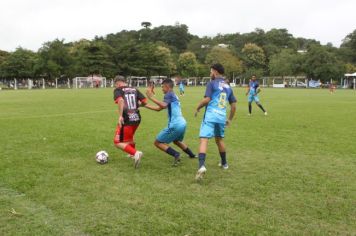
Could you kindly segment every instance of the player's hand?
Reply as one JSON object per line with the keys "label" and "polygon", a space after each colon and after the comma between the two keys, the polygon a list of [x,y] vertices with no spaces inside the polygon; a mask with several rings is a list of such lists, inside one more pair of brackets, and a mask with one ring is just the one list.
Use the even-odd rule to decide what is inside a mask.
{"label": "player's hand", "polygon": [[226,120],[226,127],[229,127],[231,123],[231,120],[227,119],[229,120]]}
{"label": "player's hand", "polygon": [[120,116],[118,120],[118,127],[121,128],[124,123],[124,120],[122,116]]}
{"label": "player's hand", "polygon": [[199,112],[199,109],[197,109],[194,115],[194,117],[198,117],[197,116]]}
{"label": "player's hand", "polygon": [[146,93],[147,97],[149,97],[149,98],[153,96],[153,93],[152,88],[148,87],[150,88],[147,88]]}

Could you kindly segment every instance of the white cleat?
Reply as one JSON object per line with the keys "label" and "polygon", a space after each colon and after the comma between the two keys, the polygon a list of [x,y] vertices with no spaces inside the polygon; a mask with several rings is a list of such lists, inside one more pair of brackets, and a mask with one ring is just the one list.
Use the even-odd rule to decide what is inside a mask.
{"label": "white cleat", "polygon": [[267,116],[267,112],[264,112],[264,115]]}
{"label": "white cleat", "polygon": [[225,170],[227,170],[229,167],[227,163],[224,165],[221,164],[221,162],[219,162],[218,166]]}
{"label": "white cleat", "polygon": [[199,168],[196,174],[195,179],[198,180],[202,180],[204,175],[205,174],[207,170],[205,166],[203,166]]}
{"label": "white cleat", "polygon": [[136,152],[133,158],[134,160],[134,167],[137,168],[139,167],[140,162],[143,155],[144,154],[140,151],[136,151]]}
{"label": "white cleat", "polygon": [[128,154],[127,156],[128,158],[132,158],[133,160],[134,156],[135,155]]}

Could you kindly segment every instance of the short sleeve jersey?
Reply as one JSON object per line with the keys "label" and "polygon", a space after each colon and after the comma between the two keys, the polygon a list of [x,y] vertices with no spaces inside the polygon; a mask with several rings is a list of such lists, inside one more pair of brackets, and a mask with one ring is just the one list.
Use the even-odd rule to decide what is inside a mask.
{"label": "short sleeve jersey", "polygon": [[179,100],[175,93],[172,91],[167,92],[164,97],[164,101],[167,105],[168,119],[168,127],[172,127],[170,126],[185,124],[186,122],[182,114],[181,109],[180,101]]}
{"label": "short sleeve jersey", "polygon": [[139,108],[140,103],[146,103],[147,99],[145,97],[140,91],[135,88],[124,86],[125,87],[120,87],[115,89],[114,92],[114,99],[115,103],[119,103],[118,102],[121,97],[124,101],[123,117],[124,121],[124,125],[135,125],[139,124],[141,120],[141,116],[138,108]]}
{"label": "short sleeve jersey", "polygon": [[249,94],[250,95],[252,96],[255,95],[259,86],[258,82],[257,81],[253,81],[251,80],[249,84],[249,89],[250,87]]}
{"label": "short sleeve jersey", "polygon": [[226,116],[227,102],[231,103],[235,103],[236,99],[230,86],[225,82],[223,78],[216,78],[208,83],[206,88],[205,97],[209,97],[211,99],[206,108],[204,117],[204,121],[210,122],[217,123],[225,124],[226,120]]}

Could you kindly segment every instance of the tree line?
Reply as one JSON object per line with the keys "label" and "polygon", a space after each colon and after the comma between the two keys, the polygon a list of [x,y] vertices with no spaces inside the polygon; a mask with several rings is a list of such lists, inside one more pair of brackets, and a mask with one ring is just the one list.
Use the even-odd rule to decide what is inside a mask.
{"label": "tree line", "polygon": [[253,74],[259,76],[304,76],[318,80],[325,81],[342,77],[344,73],[351,73],[356,72],[356,30],[347,35],[339,48],[331,44],[323,45],[314,39],[296,38],[285,29],[273,29],[266,31],[259,29],[249,33],[219,34],[213,37],[201,37],[190,34],[187,25],[178,23],[174,25],[162,26],[151,28],[151,22],[142,22],[142,30],[126,30],[101,37],[97,36],[92,40],[83,39],[78,41],[66,43],[64,39],[57,39],[44,43],[40,49],[36,52],[19,47],[13,52],[0,51],[0,78],[43,78],[47,79],[62,78],[69,78],[99,74],[111,78],[117,74],[141,76],[180,74],[185,77],[201,77],[209,75],[209,65],[215,62],[221,62],[225,67],[227,77],[249,77]]}

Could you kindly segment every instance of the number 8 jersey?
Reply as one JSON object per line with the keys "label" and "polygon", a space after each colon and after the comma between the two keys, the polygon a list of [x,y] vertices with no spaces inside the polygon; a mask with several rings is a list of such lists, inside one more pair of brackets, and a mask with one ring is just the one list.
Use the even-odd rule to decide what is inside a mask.
{"label": "number 8 jersey", "polygon": [[236,102],[236,99],[230,86],[226,84],[223,78],[216,78],[208,83],[206,88],[205,97],[209,97],[211,99],[206,108],[204,116],[204,121],[209,122],[225,124],[226,120],[226,112],[227,102],[232,103]]}
{"label": "number 8 jersey", "polygon": [[120,87],[115,89],[114,92],[114,100],[116,104],[121,99],[125,100],[124,101],[124,106],[123,113],[124,125],[135,125],[139,124],[141,120],[141,116],[139,110],[140,103],[147,103],[147,100],[143,94],[138,90],[136,88],[124,86],[125,87]]}

